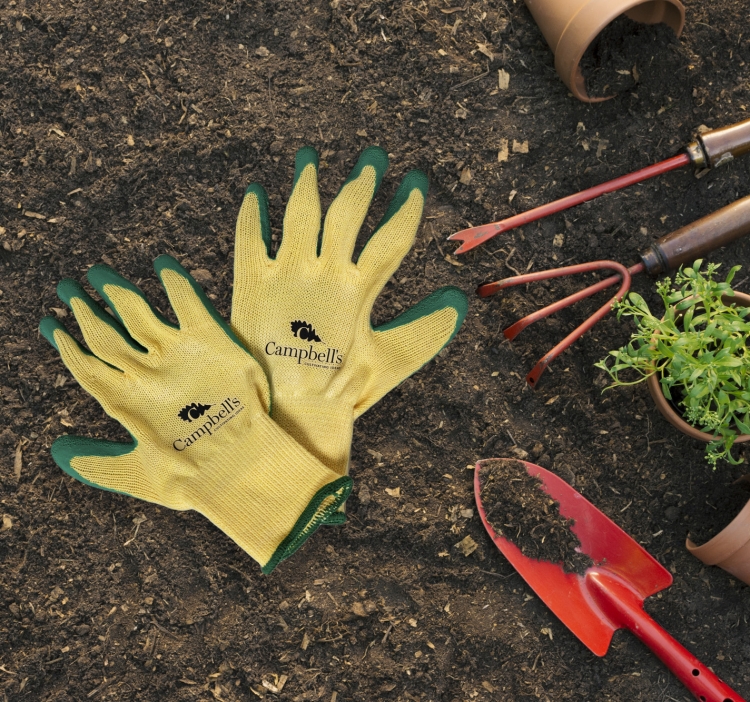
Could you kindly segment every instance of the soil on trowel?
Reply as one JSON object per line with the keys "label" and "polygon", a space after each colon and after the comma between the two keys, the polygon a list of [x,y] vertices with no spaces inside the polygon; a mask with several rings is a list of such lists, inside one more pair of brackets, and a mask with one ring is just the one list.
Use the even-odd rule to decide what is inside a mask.
{"label": "soil on trowel", "polygon": [[634,88],[641,79],[641,74],[651,71],[654,64],[669,63],[669,47],[676,42],[675,33],[669,26],[663,23],[648,25],[633,21],[623,14],[606,27],[602,31],[588,48],[581,61],[581,70],[585,79],[588,94],[593,97],[608,97]]}
{"label": "soil on trowel", "polygon": [[744,476],[744,478],[728,485],[726,481],[717,482],[706,495],[702,503],[697,505],[691,518],[689,536],[694,543],[701,545],[707,542],[725,528],[738,514],[750,499],[750,476]]}
{"label": "soil on trowel", "polygon": [[503,536],[517,545],[525,556],[562,564],[564,571],[582,574],[594,564],[590,557],[576,550],[581,543],[571,530],[576,521],[563,517],[559,511],[559,504],[546,493],[541,480],[528,474],[525,465],[522,461],[501,459],[484,463],[480,473],[481,486],[481,497],[487,519],[497,534]]}

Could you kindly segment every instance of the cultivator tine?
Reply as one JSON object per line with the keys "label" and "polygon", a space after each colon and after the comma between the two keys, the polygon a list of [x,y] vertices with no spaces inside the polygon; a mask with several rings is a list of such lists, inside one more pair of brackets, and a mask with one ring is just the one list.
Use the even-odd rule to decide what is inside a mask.
{"label": "cultivator tine", "polygon": [[516,276],[480,286],[476,293],[481,297],[487,297],[501,290],[527,283],[600,270],[613,270],[616,274],[524,317],[503,331],[505,338],[512,340],[524,329],[531,324],[613,285],[620,279],[621,285],[617,294],[540,359],[526,378],[530,386],[535,387],[543,372],[552,361],[591,328],[610,311],[613,303],[622,299],[629,289],[632,275],[643,270],[643,263],[637,264],[629,269],[616,261],[596,261],[592,262]]}

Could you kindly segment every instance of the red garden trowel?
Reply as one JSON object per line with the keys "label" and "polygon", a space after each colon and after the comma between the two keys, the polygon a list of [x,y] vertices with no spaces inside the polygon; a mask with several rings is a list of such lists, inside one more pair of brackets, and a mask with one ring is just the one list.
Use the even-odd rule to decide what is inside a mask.
{"label": "red garden trowel", "polygon": [[580,551],[588,555],[595,564],[582,575],[564,572],[561,564],[529,558],[512,542],[498,535],[488,521],[481,499],[480,471],[493,462],[512,459],[489,459],[476,463],[474,484],[476,503],[484,526],[499,549],[536,593],[565,625],[596,655],[603,656],[607,651],[615,630],[625,627],[635,634],[675,674],[697,699],[703,702],[745,702],[742,698],[657,624],[643,609],[643,600],[669,586],[673,582],[670,573],[629,536],[564,481],[549,471],[528,462],[523,462],[530,476],[539,478],[550,497],[559,503],[559,514],[576,522],[571,529],[581,543]]}

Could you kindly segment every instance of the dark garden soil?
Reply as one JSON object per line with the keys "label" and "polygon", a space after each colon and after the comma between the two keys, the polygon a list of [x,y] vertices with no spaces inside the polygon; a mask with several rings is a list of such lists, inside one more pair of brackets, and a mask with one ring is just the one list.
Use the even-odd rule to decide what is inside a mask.
{"label": "dark garden soil", "polygon": [[481,498],[487,520],[497,534],[514,543],[526,557],[562,564],[564,571],[582,574],[595,563],[590,557],[576,550],[581,543],[571,529],[576,521],[561,516],[558,503],[545,492],[540,478],[529,475],[523,462],[516,460],[490,460],[482,464],[480,472]]}
{"label": "dark garden soil", "polygon": [[[561,475],[674,573],[674,585],[645,602],[649,613],[746,698],[750,696],[750,591],[720,569],[705,567],[684,549],[689,521],[718,482],[729,483],[748,469],[722,464],[714,474],[704,459],[704,447],[676,433],[655,410],[643,385],[601,393],[607,378],[592,365],[629,338],[631,328],[609,316],[551,365],[534,392],[523,378],[539,357],[602,303],[598,297],[534,325],[509,344],[500,331],[514,320],[579,288],[593,277],[531,285],[481,300],[473,294],[478,284],[528,270],[604,258],[629,263],[653,240],[750,193],[750,156],[698,178],[685,168],[504,235],[458,258],[446,236],[469,225],[493,221],[671,156],[688,143],[701,125],[718,127],[750,117],[750,13],[746,0],[686,1],[686,30],[678,42],[661,36],[637,63],[638,82],[603,104],[587,105],[573,99],[555,74],[553,56],[522,2],[419,0],[88,1],[0,0],[0,346],[2,350],[0,452],[0,700],[289,701],[688,700],[691,696],[631,634],[617,631],[607,657],[595,658],[535,597],[488,539],[473,506],[471,466],[481,457],[524,457]],[[297,149],[310,143],[321,153],[321,192],[326,207],[366,145],[381,144],[393,162],[364,229],[372,229],[408,169],[425,169],[432,185],[417,243],[376,303],[375,323],[389,319],[443,284],[459,285],[471,297],[468,319],[450,346],[356,422],[347,525],[323,529],[270,576],[205,519],[90,488],[62,474],[48,455],[51,441],[64,432],[122,440],[124,433],[74,381],[36,328],[43,314],[66,315],[54,287],[66,275],[83,281],[88,267],[103,260],[134,280],[165,310],[166,303],[150,264],[161,252],[175,255],[201,281],[223,315],[230,310],[234,223],[245,187],[254,180],[268,188],[274,233],[279,235]],[[737,289],[750,292],[750,240],[711,255],[725,267],[740,262]],[[657,309],[651,280],[639,275],[632,284]],[[510,75],[508,88],[499,89],[499,69]],[[477,549],[456,547],[470,535]]]}
{"label": "dark garden soil", "polygon": [[665,24],[646,25],[632,20],[622,14],[603,30],[586,51],[581,61],[581,69],[584,76],[588,95],[592,97],[613,96],[623,91],[635,88],[641,77],[641,71],[649,71],[654,63],[668,65],[676,49],[679,53],[678,40],[672,29]]}
{"label": "dark garden soil", "polygon": [[705,496],[705,502],[710,508],[697,510],[689,519],[689,536],[694,543],[702,545],[715,536],[734,519],[750,499],[750,482],[741,481],[727,484],[726,482],[717,480]]}

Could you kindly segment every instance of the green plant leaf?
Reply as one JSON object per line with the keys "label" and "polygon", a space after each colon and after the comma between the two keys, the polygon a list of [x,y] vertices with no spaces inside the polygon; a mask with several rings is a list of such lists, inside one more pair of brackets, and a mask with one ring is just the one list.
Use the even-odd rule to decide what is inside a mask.
{"label": "green plant leaf", "polygon": [[632,316],[637,328],[626,345],[608,354],[615,359],[609,368],[603,360],[596,366],[610,375],[613,387],[639,382],[658,371],[660,385],[666,398],[681,403],[686,420],[713,433],[720,434],[722,438],[708,444],[706,458],[714,467],[718,460],[736,463],[730,451],[738,432],[750,428],[750,308],[724,304],[723,296],[733,295],[730,284],[740,266],[734,266],[723,281],[713,280],[720,265],[699,260],[692,265],[676,271],[673,284],[667,277],[656,283],[656,290],[665,305],[665,312],[661,319],[652,314],[643,298],[636,293],[631,293],[615,307],[618,319]]}

